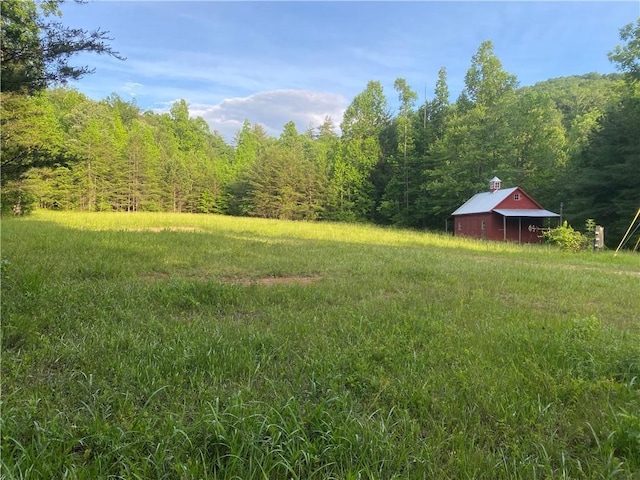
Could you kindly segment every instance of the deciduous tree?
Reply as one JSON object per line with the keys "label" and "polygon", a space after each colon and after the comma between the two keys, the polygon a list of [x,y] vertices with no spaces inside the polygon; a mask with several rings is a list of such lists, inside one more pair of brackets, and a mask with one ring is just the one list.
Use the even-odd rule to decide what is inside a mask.
{"label": "deciduous tree", "polygon": [[640,80],[640,16],[635,23],[631,23],[627,25],[620,30],[620,37],[626,44],[616,46],[614,50],[609,53],[609,58],[617,67],[621,71],[625,72],[632,80],[636,81]]}

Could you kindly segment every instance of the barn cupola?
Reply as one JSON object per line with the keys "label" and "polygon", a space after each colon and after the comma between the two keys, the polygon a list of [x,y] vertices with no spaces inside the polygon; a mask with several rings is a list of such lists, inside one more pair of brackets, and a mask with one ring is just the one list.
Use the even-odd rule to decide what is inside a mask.
{"label": "barn cupola", "polygon": [[492,193],[498,190],[500,190],[501,186],[501,181],[496,175],[494,178],[490,180],[489,190],[491,194]]}

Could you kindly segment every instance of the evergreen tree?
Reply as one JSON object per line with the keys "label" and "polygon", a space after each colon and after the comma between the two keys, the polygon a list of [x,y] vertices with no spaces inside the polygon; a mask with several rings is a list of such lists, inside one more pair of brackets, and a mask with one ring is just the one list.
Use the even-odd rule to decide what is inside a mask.
{"label": "evergreen tree", "polygon": [[248,120],[245,120],[242,128],[237,134],[235,138],[236,147],[229,173],[229,179],[226,188],[226,197],[227,213],[234,215],[242,215],[247,213],[250,208],[246,203],[249,186],[249,177],[259,153],[267,144],[267,137],[263,128],[259,125],[252,126]]}
{"label": "evergreen tree", "polygon": [[95,30],[90,32],[82,29],[66,27],[59,21],[51,19],[62,16],[59,7],[63,0],[47,0],[39,2],[32,0],[3,0],[0,4],[0,60],[2,64],[0,86],[1,92],[34,93],[54,84],[64,83],[70,79],[76,80],[94,71],[87,66],[73,66],[69,63],[72,57],[80,53],[90,52],[109,55],[120,59],[124,59],[107,44],[111,40],[105,31]]}
{"label": "evergreen tree", "polygon": [[9,179],[18,179],[31,168],[56,164],[65,164],[72,158],[66,148],[62,128],[55,115],[54,109],[46,94],[28,96],[11,93],[3,93],[0,105],[0,125],[2,136],[1,184],[5,185]]}
{"label": "evergreen tree", "polygon": [[161,193],[160,189],[158,161],[159,155],[158,149],[154,142],[154,136],[151,127],[143,121],[133,120],[130,126],[125,147],[126,163],[125,171],[126,177],[126,196],[122,208],[128,211],[137,211],[141,210],[154,211],[159,210]]}
{"label": "evergreen tree", "polygon": [[394,223],[402,225],[411,225],[415,212],[415,204],[419,192],[421,168],[415,168],[418,164],[414,147],[415,134],[414,129],[414,114],[413,107],[418,96],[407,84],[405,79],[399,78],[394,82],[394,87],[398,93],[400,108],[397,116],[394,121],[397,140],[395,155],[390,158],[392,175],[386,186],[383,199],[378,210]]}
{"label": "evergreen tree", "polygon": [[433,146],[443,135],[447,118],[451,110],[446,70],[443,66],[439,71],[434,90],[434,98],[430,101],[425,100],[424,104],[414,116],[414,130],[416,134],[415,141],[416,160],[411,177],[418,186],[414,210],[411,216],[411,226],[423,228],[434,228],[438,229],[442,227],[441,223],[432,215],[432,200],[426,187],[435,167],[433,151]]}
{"label": "evergreen tree", "polygon": [[340,154],[336,156],[331,188],[336,193],[332,196],[339,202],[331,206],[332,218],[344,220],[371,220],[374,216],[375,210],[374,187],[371,176],[378,163],[383,160],[380,136],[389,124],[389,115],[382,87],[379,82],[372,81],[367,84],[366,90],[356,96],[346,110],[341,124],[342,138]]}
{"label": "evergreen tree", "polygon": [[269,146],[260,152],[249,177],[248,201],[251,215],[272,218],[299,220],[315,220],[320,217],[323,209],[324,188],[315,158],[311,154],[310,143],[314,141],[307,135],[299,135],[293,122],[288,122],[276,144]]}

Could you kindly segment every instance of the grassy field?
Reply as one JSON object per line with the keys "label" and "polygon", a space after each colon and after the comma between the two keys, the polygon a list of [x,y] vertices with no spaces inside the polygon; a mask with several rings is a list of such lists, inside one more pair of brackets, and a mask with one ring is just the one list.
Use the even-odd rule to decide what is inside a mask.
{"label": "grassy field", "polygon": [[458,240],[452,237],[363,226],[287,222],[202,215],[37,213],[27,218],[2,218],[2,343],[1,448],[2,478],[249,479],[606,479],[640,479],[640,255],[605,253],[568,254],[547,247]]}

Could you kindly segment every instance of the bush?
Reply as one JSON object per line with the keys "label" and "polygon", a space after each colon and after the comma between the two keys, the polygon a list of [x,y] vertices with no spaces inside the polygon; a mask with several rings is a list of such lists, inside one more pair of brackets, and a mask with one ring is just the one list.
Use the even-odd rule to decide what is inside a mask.
{"label": "bush", "polygon": [[563,250],[576,252],[587,249],[589,245],[589,239],[580,232],[575,230],[565,221],[564,221],[562,226],[543,232],[543,237],[548,243],[556,245]]}

